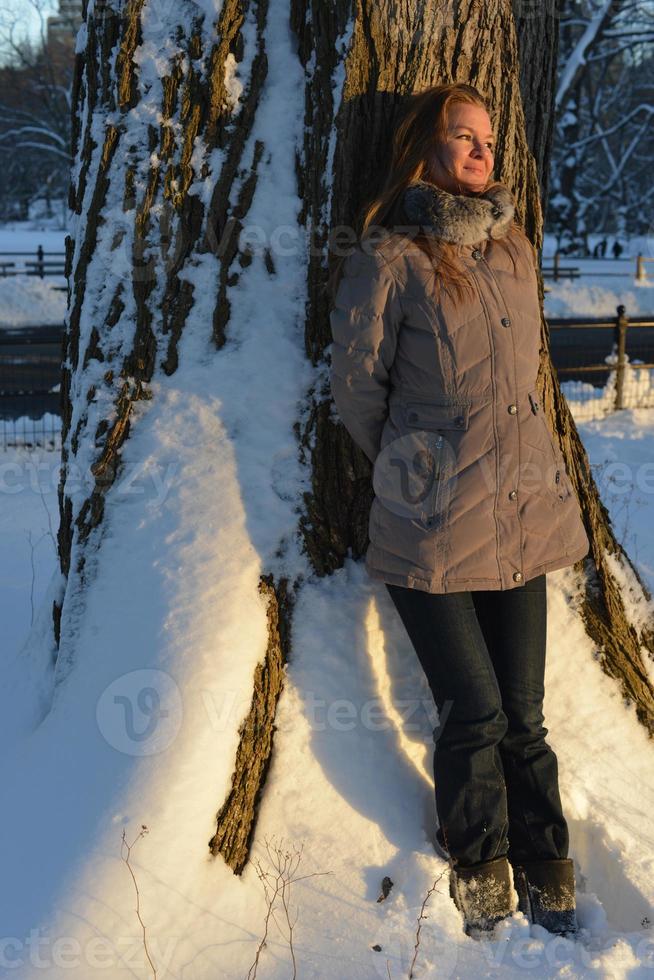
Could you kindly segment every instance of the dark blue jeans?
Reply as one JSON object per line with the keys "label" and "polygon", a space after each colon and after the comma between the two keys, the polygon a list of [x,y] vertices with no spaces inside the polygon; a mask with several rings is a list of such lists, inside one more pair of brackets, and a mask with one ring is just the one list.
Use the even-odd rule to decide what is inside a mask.
{"label": "dark blue jeans", "polygon": [[514,865],[525,859],[568,857],[569,836],[559,794],[557,757],[545,739],[548,730],[543,725],[544,674],[546,643],[546,575],[540,575],[513,589],[432,594],[395,585],[386,585],[427,677],[440,716],[434,732],[434,772],[437,814],[445,842],[455,867],[464,867],[506,855]]}

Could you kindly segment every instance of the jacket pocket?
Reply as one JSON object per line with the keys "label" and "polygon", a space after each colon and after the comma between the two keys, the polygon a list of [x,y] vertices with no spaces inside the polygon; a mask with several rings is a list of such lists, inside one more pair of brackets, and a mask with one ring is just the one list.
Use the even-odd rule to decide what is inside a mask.
{"label": "jacket pocket", "polygon": [[431,431],[445,429],[451,429],[464,431],[468,429],[470,405],[469,403],[443,403],[407,401],[405,407],[405,421],[407,426],[411,428],[424,429]]}
{"label": "jacket pocket", "polygon": [[379,503],[387,510],[406,519],[417,528],[433,531],[444,527],[448,517],[451,499],[456,485],[457,461],[455,432],[468,430],[471,401],[442,394],[430,397],[419,392],[397,390],[394,405],[394,428],[399,434],[382,449],[376,458],[373,473],[373,487]]}
{"label": "jacket pocket", "polygon": [[373,470],[373,487],[377,500],[389,511],[424,529],[435,529],[443,524],[447,514],[455,477],[454,452],[442,433],[424,427],[410,430],[390,442],[377,456]]}
{"label": "jacket pocket", "polygon": [[[461,398],[442,396],[419,398],[406,393],[404,403],[404,420],[408,439],[413,438],[419,444],[424,444],[423,456],[428,461],[429,479],[425,487],[426,493],[415,509],[416,513],[412,517],[412,523],[421,529],[444,532],[449,517],[450,505],[456,484],[457,458],[455,432],[464,432],[469,429],[470,401]],[[412,464],[415,470],[417,456]]]}

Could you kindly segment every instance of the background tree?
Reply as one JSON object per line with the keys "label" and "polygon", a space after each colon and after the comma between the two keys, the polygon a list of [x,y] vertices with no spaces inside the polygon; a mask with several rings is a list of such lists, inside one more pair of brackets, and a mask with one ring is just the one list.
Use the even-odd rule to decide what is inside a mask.
{"label": "background tree", "polygon": [[620,235],[647,232],[642,216],[652,204],[653,192],[650,163],[654,149],[654,83],[651,68],[654,33],[654,8],[648,0],[570,0],[564,5],[560,36],[560,68],[555,99],[557,126],[552,162],[553,192],[546,218],[562,252],[588,255],[588,233],[608,232]]}
{"label": "background tree", "polygon": [[61,34],[48,37],[44,34],[39,42],[13,40],[13,22],[5,26],[3,45],[10,56],[0,70],[0,162],[5,178],[0,184],[0,220],[27,219],[30,203],[44,198],[49,217],[54,202],[65,202],[70,166],[71,91],[74,57],[74,37]]}
{"label": "background tree", "polygon": [[[284,531],[259,585],[268,602],[268,647],[254,679],[251,711],[241,728],[231,792],[221,804],[211,848],[239,872],[245,863],[272,744],[275,710],[291,639],[292,610],[308,570],[325,576],[364,550],[371,489],[369,464],[333,415],[327,382],[330,335],[326,283],[330,227],[351,224],[363,200],[376,187],[387,161],[392,126],[412,93],[437,82],[464,81],[475,85],[488,97],[498,133],[496,173],[515,192],[520,217],[537,247],[542,241],[542,196],[551,145],[557,24],[545,8],[501,0],[436,4],[295,0],[285,6],[225,0],[214,29],[198,6],[163,4],[150,11],[143,0],[88,6],[84,42],[76,56],[73,108],[72,233],[66,241],[70,285],[62,392],[62,477],[59,488],[61,589],[53,607],[56,683],[61,685],[83,652],[75,645],[98,565],[103,561],[105,508],[121,506],[116,487],[131,428],[153,412],[171,427],[176,423],[164,394],[207,341],[218,372],[238,305],[249,302],[247,269],[259,263],[271,281],[291,268],[295,290],[305,297],[304,348],[309,385],[295,428],[302,467],[283,492],[298,499],[300,555]],[[577,603],[604,668],[616,677],[646,726],[653,727],[652,692],[642,659],[654,648],[649,620],[636,627],[629,620],[620,576],[630,576],[636,598],[645,591],[614,537],[577,432],[550,365],[546,325],[543,320],[540,387],[580,497],[593,554],[579,567]],[[275,43],[276,24],[289,13],[304,85],[305,119],[299,120],[294,172],[301,209],[275,195],[275,206],[300,233],[302,263],[267,245],[259,254],[241,236],[261,192],[274,181],[268,166],[280,150],[274,125],[264,138],[251,139],[263,114],[280,110],[266,99],[280,81],[268,77],[267,45]],[[71,475],[91,463],[91,487],[72,489]],[[249,469],[247,500],[256,500],[256,472]],[[190,331],[200,345],[180,354]],[[159,57],[143,66],[144,50]],[[278,335],[272,331],[260,341],[271,344]]]}

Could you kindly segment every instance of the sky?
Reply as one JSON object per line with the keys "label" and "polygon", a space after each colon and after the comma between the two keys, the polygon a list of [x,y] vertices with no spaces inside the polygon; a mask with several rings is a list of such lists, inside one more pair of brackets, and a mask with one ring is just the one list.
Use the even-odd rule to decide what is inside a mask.
{"label": "sky", "polygon": [[17,42],[29,37],[34,44],[38,43],[42,33],[45,34],[47,17],[57,12],[58,8],[57,0],[0,0],[0,64],[6,63],[9,58],[10,48],[6,40],[13,32],[13,39]]}

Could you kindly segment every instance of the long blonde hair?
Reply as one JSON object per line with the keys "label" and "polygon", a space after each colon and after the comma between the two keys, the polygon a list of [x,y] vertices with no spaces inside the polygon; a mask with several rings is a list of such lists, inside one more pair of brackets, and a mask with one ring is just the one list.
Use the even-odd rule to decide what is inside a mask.
{"label": "long blonde hair", "polygon": [[[477,89],[465,83],[451,83],[432,86],[413,96],[393,134],[391,160],[383,186],[376,196],[362,208],[355,222],[355,229],[360,245],[364,241],[371,226],[391,229],[395,226],[408,223],[402,208],[402,197],[407,187],[418,179],[440,186],[429,171],[429,157],[433,153],[439,158],[439,145],[447,139],[450,107],[457,102],[476,105],[488,111],[488,106]],[[439,300],[442,288],[448,289],[462,302],[474,286],[456,258],[456,246],[428,233],[416,233],[410,238],[431,260],[434,271],[435,296]],[[535,257],[535,250],[519,224],[514,218],[506,235],[492,241],[505,249],[512,259],[514,271],[521,253],[516,247],[518,238],[528,244],[531,256]],[[346,255],[341,255],[337,260],[329,277],[327,288],[333,301]],[[491,179],[477,194],[483,194],[499,182]],[[458,193],[469,193],[460,184]]]}

